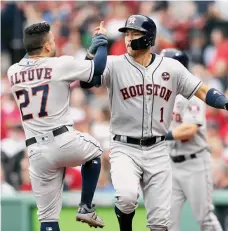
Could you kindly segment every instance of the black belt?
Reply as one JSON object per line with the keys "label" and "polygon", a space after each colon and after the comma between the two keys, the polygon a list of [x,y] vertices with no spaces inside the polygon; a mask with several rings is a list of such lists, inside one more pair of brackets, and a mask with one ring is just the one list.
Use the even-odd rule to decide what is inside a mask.
{"label": "black belt", "polygon": [[121,137],[121,135],[115,135],[113,139],[116,141],[118,141],[123,142],[124,139],[125,138],[127,138],[124,140],[126,140],[125,142],[128,143],[137,145],[146,146],[150,146],[156,144],[156,142],[158,138],[160,142],[161,141],[165,140],[165,136],[155,137],[140,139],[129,137],[124,137],[122,140]]}
{"label": "black belt", "polygon": [[171,159],[174,161],[172,162],[179,163],[183,162],[189,159],[192,159],[197,158],[196,154],[193,154],[189,155],[189,158],[185,158],[187,157],[183,155],[177,156],[171,156]]}
{"label": "black belt", "polygon": [[[67,127],[66,126],[62,126],[62,127],[56,129],[52,131],[53,135],[53,136],[57,136],[66,132],[69,131]],[[26,140],[26,145],[27,147],[33,144],[37,143],[37,141],[35,137],[33,137]],[[44,137],[43,138],[44,140]]]}

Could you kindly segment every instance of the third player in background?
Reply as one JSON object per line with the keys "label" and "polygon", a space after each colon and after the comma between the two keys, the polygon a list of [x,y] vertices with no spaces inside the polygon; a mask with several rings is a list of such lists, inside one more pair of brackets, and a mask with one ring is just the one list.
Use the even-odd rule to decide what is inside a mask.
{"label": "third player in background", "polygon": [[[170,152],[172,161],[173,179],[172,191],[171,224],[170,231],[180,231],[180,223],[181,211],[186,200],[188,200],[194,217],[199,224],[202,231],[221,231],[222,229],[214,212],[214,207],[212,201],[212,193],[213,189],[212,176],[211,154],[208,147],[206,136],[206,117],[205,112],[206,106],[201,100],[194,96],[189,101],[179,94],[176,98],[172,116],[172,120],[168,137],[169,138],[173,137],[173,140],[169,142]],[[163,49],[161,55],[175,59],[182,63],[187,69],[189,61],[188,56],[182,51],[174,49]]]}

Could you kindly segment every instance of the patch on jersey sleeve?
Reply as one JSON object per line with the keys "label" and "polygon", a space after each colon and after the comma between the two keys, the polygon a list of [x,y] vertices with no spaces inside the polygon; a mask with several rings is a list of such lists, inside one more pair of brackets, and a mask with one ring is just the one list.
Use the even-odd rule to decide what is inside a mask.
{"label": "patch on jersey sleeve", "polygon": [[170,74],[167,72],[163,72],[161,76],[162,76],[163,80],[168,81],[170,78]]}
{"label": "patch on jersey sleeve", "polygon": [[194,115],[196,115],[200,112],[200,108],[199,105],[196,104],[196,103],[192,103],[188,105],[188,108],[190,112]]}

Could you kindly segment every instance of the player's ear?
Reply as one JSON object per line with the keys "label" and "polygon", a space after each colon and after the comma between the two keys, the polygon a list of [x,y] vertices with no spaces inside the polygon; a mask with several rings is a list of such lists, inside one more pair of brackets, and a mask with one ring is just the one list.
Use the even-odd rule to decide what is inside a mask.
{"label": "player's ear", "polygon": [[50,43],[46,42],[44,45],[44,47],[45,51],[49,53],[51,51],[51,47]]}

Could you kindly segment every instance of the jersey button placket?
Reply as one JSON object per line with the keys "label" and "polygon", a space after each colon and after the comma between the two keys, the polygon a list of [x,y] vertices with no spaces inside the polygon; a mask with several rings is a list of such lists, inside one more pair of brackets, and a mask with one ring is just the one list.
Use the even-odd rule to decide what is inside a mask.
{"label": "jersey button placket", "polygon": [[[151,120],[150,122],[151,117],[150,119],[151,111],[152,96],[153,92],[151,95],[147,95],[147,91],[145,91],[145,95],[146,111],[145,117],[147,118],[146,121],[147,126],[146,135],[148,137],[150,136],[149,131]],[[149,75],[147,69],[145,72],[145,89],[147,85],[147,84],[151,84],[151,79]]]}
{"label": "jersey button placket", "polygon": [[149,103],[150,103],[148,99],[148,97],[146,93],[146,87],[149,80],[148,77],[147,70],[145,70],[144,73],[144,126],[143,124],[144,133],[143,131],[144,137],[148,137],[149,133],[148,135],[148,130],[149,114]]}

